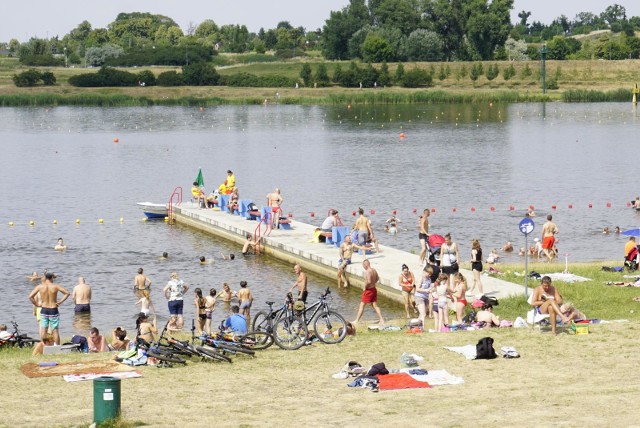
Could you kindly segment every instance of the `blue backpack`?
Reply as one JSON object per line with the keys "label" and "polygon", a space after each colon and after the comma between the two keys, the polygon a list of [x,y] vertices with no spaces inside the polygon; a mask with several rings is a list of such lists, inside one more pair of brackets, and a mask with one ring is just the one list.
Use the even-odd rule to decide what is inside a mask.
{"label": "blue backpack", "polygon": [[74,335],[71,340],[71,343],[80,345],[79,347],[79,351],[81,352],[88,353],[88,343],[86,337],[78,335]]}

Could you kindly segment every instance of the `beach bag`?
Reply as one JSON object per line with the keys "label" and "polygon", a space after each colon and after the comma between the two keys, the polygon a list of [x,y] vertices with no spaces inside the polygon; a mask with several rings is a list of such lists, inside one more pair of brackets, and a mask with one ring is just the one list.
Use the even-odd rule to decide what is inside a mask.
{"label": "beach bag", "polygon": [[493,346],[494,340],[490,337],[486,337],[481,339],[480,339],[476,346],[476,359],[496,359],[497,355]]}
{"label": "beach bag", "polygon": [[474,322],[476,318],[476,312],[477,311],[473,310],[470,312],[462,319],[463,323],[468,324],[470,324]]}
{"label": "beach bag", "polygon": [[88,343],[86,337],[78,335],[74,335],[71,340],[71,343],[79,345],[79,351],[81,352],[88,353]]}

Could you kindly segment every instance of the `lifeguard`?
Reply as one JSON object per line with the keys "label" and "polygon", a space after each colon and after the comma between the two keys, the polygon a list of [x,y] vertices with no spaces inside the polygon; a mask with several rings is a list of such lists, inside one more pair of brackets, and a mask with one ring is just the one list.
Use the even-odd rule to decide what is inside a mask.
{"label": "lifeguard", "polygon": [[228,175],[226,179],[223,184],[220,185],[218,189],[220,194],[231,194],[235,185],[235,176],[234,176],[232,171],[228,169],[227,173]]}

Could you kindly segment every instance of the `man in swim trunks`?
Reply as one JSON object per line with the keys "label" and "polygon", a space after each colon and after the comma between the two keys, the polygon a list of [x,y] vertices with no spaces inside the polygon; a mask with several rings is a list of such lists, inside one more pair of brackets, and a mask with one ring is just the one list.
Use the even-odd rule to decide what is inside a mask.
{"label": "man in swim trunks", "polygon": [[561,297],[555,288],[551,284],[551,279],[548,275],[541,278],[541,285],[535,288],[532,295],[531,305],[541,314],[549,314],[552,330],[552,332],[555,336],[556,332],[557,317],[559,316],[565,324],[569,320],[562,312],[560,308],[563,302]]}
{"label": "man in swim trunks", "polygon": [[427,252],[428,237],[429,225],[428,218],[430,214],[430,210],[428,208],[423,210],[423,214],[419,220],[419,239],[421,247],[421,251],[419,256],[420,264],[426,265],[425,259]]}
{"label": "man in swim trunks", "polygon": [[371,304],[379,319],[380,325],[385,324],[379,307],[377,304],[377,292],[376,285],[379,280],[378,272],[372,268],[368,259],[365,259],[362,264],[364,269],[364,273],[365,287],[359,307],[356,319],[353,323],[354,324],[358,323],[362,316],[366,304]]}
{"label": "man in swim trunks", "polygon": [[300,265],[296,264],[294,267],[294,271],[297,276],[296,280],[293,284],[289,290],[290,294],[294,288],[298,288],[298,293],[297,300],[301,301],[305,303],[308,295],[307,288],[307,275],[302,270]]}
{"label": "man in swim trunks", "polygon": [[247,287],[247,281],[241,281],[240,284],[241,289],[238,292],[238,296],[239,308],[240,314],[245,317],[248,325],[250,325],[250,320],[251,318],[250,313],[250,309],[252,305],[253,299],[252,293]]}
{"label": "man in swim trunks", "polygon": [[137,272],[138,272],[134,279],[134,290],[138,298],[141,297],[141,290],[150,290],[151,280],[143,274],[143,268],[139,268]]}
{"label": "man in swim trunks", "polygon": [[341,288],[343,283],[345,288],[351,286],[345,272],[346,267],[351,264],[351,257],[352,257],[355,245],[351,241],[351,235],[346,235],[344,240],[339,249],[339,255],[338,280],[338,287]]}
{"label": "man in swim trunks", "polygon": [[[57,284],[53,283],[54,274],[47,271],[44,282],[34,288],[30,294],[29,298],[33,305],[41,307],[40,320],[40,327],[39,332],[42,341],[47,334],[47,330],[50,329],[53,336],[55,345],[60,345],[59,326],[59,314],[58,307],[71,295],[66,289]],[[41,303],[36,302],[36,296],[39,292]],[[58,302],[58,293],[62,293],[62,299]]]}
{"label": "man in swim trunks", "polygon": [[553,250],[555,241],[555,236],[559,231],[556,225],[552,221],[552,216],[550,213],[547,217],[547,222],[543,225],[542,232],[542,246],[544,254],[546,255],[549,261],[553,260],[555,253]]}
{"label": "man in swim trunks", "polygon": [[279,224],[279,218],[281,214],[281,206],[283,202],[283,199],[280,193],[280,188],[275,188],[274,192],[270,193],[266,195],[267,201],[267,206],[271,207],[273,228],[278,228]]}
{"label": "man in swim trunks", "polygon": [[91,293],[91,288],[85,281],[84,277],[79,277],[77,285],[73,287],[72,294],[72,299],[75,305],[74,313],[87,313],[91,311],[90,307]]}
{"label": "man in swim trunks", "polygon": [[351,230],[358,230],[358,244],[363,247],[373,236],[370,220],[365,216],[363,208],[359,208],[359,217]]}

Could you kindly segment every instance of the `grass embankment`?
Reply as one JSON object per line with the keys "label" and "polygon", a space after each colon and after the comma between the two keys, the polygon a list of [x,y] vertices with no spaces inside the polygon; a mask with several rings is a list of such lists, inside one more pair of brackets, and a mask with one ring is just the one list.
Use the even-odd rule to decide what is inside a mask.
{"label": "grass embankment", "polygon": [[[172,105],[183,106],[205,106],[225,104],[261,104],[265,99],[283,104],[350,104],[522,102],[557,101],[631,101],[631,89],[637,78],[636,70],[640,64],[640,60],[610,61],[547,61],[547,78],[556,80],[560,88],[541,94],[539,62],[484,62],[485,71],[490,64],[498,64],[501,71],[513,64],[516,76],[506,82],[502,75],[491,81],[482,75],[475,83],[468,76],[472,63],[427,63],[405,64],[405,70],[415,66],[436,71],[432,88],[411,89],[395,87],[362,90],[338,87],[322,88],[247,88],[213,87],[77,88],[68,84],[69,76],[98,70],[77,68],[41,68],[54,72],[59,83],[52,87],[16,88],[11,76],[25,70],[15,59],[0,59],[0,106],[40,106],[63,105],[122,106]],[[283,62],[238,63],[219,69],[220,75],[244,72],[260,75],[280,75],[298,79],[303,62],[298,60]],[[338,63],[345,69],[349,67],[349,62],[325,62],[330,76]],[[441,67],[449,67],[450,75],[441,81],[437,77]],[[154,75],[177,67],[150,67]],[[314,73],[320,62],[309,60]],[[390,64],[389,69],[393,76],[397,64]],[[131,72],[140,72],[146,68],[130,68]],[[461,76],[463,66],[467,70],[467,76]],[[280,98],[276,99],[275,92],[280,92]]]}
{"label": "grass embankment", "polygon": [[[562,293],[590,316],[611,319],[632,318],[631,322],[591,325],[591,334],[579,336],[562,333],[555,337],[534,329],[496,329],[464,332],[409,334],[403,332],[368,332],[362,324],[356,336],[334,346],[318,344],[289,352],[274,348],[258,353],[257,358],[236,357],[234,364],[193,362],[184,367],[165,369],[141,366],[142,378],[122,381],[122,409],[124,422],[117,426],[310,426],[368,426],[411,425],[428,417],[428,426],[627,426],[637,424],[637,412],[631,403],[640,395],[640,380],[634,375],[640,362],[637,346],[640,323],[629,308],[640,308],[630,297],[640,294],[636,289],[623,289],[605,286],[601,282],[622,279],[622,275],[600,271],[600,264],[571,264],[570,272],[593,279],[588,283],[556,284]],[[0,426],[88,426],[92,418],[92,382],[65,383],[59,377],[28,379],[18,369],[27,361],[52,361],[52,357],[31,357],[28,350],[1,350],[0,370],[3,374],[3,415]],[[461,385],[372,393],[367,390],[346,388],[347,381],[330,378],[350,359],[367,366],[382,361],[390,368],[399,367],[400,354],[406,351],[424,356],[422,367],[428,370],[444,369],[466,381]],[[486,335],[494,337],[496,350],[503,346],[515,346],[521,355],[520,359],[470,361],[441,347],[473,344]],[[504,318],[523,315],[526,310],[520,299],[503,299],[495,311]],[[108,355],[76,355],[55,356],[58,362],[109,359]],[[513,272],[522,266],[499,265],[506,278],[521,281]],[[558,271],[561,265],[535,264],[531,267],[540,273]]]}

